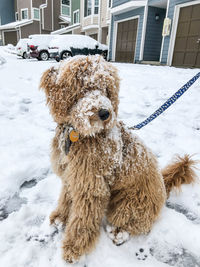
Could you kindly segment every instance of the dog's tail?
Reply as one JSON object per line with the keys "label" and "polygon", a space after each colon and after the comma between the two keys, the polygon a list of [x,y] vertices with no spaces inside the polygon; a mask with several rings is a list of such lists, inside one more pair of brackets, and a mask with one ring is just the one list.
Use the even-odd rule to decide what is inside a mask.
{"label": "dog's tail", "polygon": [[184,157],[177,156],[175,160],[161,171],[163,176],[167,194],[168,197],[172,189],[180,190],[181,185],[184,184],[190,184],[195,182],[197,177],[194,170],[198,161],[194,160],[193,161],[189,155],[185,155]]}

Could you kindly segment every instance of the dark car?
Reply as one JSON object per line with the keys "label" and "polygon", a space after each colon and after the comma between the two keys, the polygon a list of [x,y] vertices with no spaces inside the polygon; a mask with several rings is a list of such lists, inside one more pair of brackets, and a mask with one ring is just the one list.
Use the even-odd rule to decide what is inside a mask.
{"label": "dark car", "polygon": [[73,35],[69,34],[71,35],[64,35],[58,36],[50,42],[49,48],[48,53],[49,51],[50,58],[54,58],[58,61],[77,55],[91,55],[98,54],[102,55],[106,59],[107,59],[108,47],[98,42],[92,38],[88,36],[82,35]]}

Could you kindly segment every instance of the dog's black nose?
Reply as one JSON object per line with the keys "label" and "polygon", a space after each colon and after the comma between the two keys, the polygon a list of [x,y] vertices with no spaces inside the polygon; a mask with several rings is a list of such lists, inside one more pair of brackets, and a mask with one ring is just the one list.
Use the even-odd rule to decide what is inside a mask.
{"label": "dog's black nose", "polygon": [[104,121],[108,119],[110,115],[109,111],[105,109],[103,109],[99,110],[99,113],[98,113],[101,120]]}

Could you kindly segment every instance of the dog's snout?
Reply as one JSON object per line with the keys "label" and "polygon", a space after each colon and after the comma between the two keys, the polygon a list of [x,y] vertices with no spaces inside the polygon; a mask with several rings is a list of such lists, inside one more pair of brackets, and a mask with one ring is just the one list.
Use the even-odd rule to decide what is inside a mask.
{"label": "dog's snout", "polygon": [[100,109],[98,114],[101,120],[104,121],[108,119],[110,115],[110,112],[109,111],[105,109],[101,109],[101,111]]}

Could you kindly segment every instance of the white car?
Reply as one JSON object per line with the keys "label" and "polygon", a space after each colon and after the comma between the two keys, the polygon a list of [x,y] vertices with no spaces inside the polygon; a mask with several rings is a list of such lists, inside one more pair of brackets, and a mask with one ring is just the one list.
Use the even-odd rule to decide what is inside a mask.
{"label": "white car", "polygon": [[102,44],[90,37],[85,35],[77,35],[69,34],[67,35],[62,35],[58,36],[50,42],[49,47],[49,52],[50,58],[54,58],[58,61],[63,60],[69,57],[77,55],[102,54],[105,58],[107,58],[108,48],[108,46]]}
{"label": "white car", "polygon": [[23,38],[25,39],[20,39],[16,46],[16,52],[17,56],[20,56],[25,59],[28,57],[27,52],[27,44],[29,39],[27,38]]}
{"label": "white car", "polygon": [[48,49],[50,41],[57,37],[55,36],[57,35],[41,34],[39,35],[37,34],[33,35],[30,35],[29,38],[28,45],[28,49],[30,57],[45,61],[49,59],[49,54]]}

